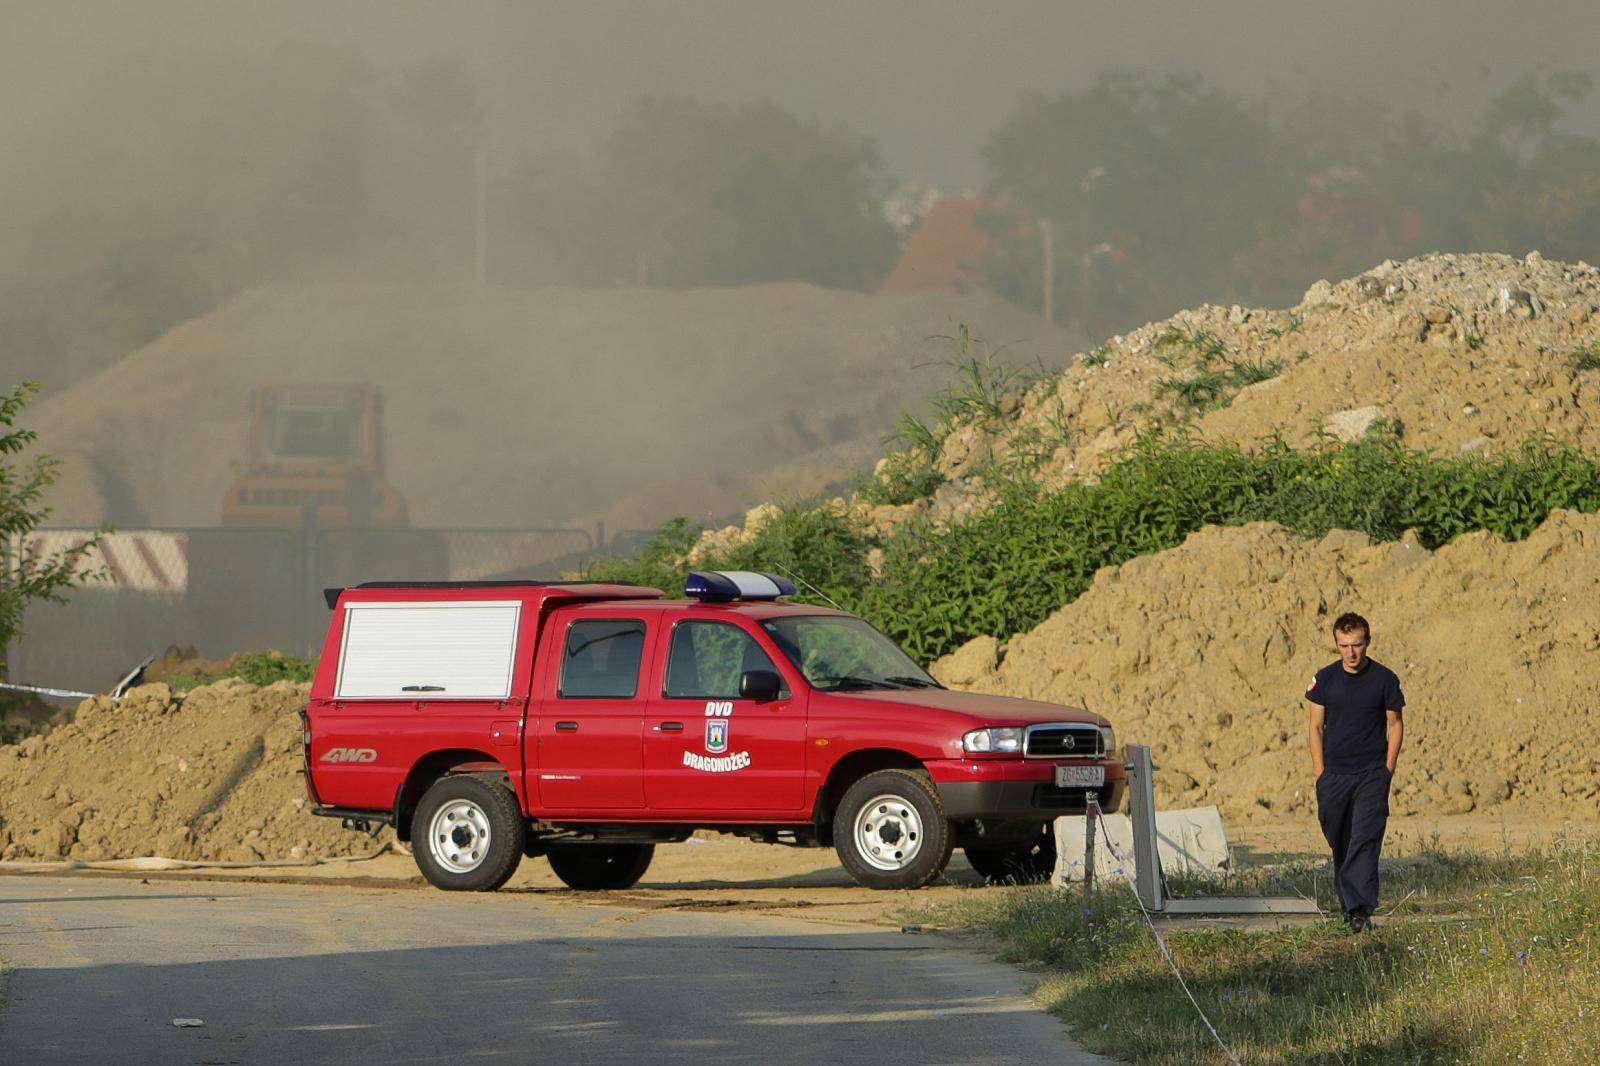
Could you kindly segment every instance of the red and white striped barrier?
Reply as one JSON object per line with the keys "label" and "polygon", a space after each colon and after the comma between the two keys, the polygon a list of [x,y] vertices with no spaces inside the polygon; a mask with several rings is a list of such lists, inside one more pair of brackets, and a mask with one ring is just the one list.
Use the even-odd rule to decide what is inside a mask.
{"label": "red and white striped barrier", "polygon": [[[163,592],[184,592],[188,584],[188,534],[181,532],[135,530],[110,533],[102,536],[98,545],[85,553],[79,572],[104,571],[108,578],[100,587]],[[9,546],[9,561],[13,570],[79,547],[93,539],[96,531],[91,529],[48,529],[12,537]]]}

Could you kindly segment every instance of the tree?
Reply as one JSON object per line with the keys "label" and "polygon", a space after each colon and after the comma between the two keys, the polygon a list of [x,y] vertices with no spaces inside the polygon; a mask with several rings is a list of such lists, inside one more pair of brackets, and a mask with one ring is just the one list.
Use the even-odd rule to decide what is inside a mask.
{"label": "tree", "polygon": [[615,128],[591,152],[524,159],[502,190],[503,202],[495,214],[507,222],[495,268],[524,284],[606,285],[633,282],[643,275],[651,285],[678,287],[800,280],[837,288],[867,288],[884,275],[895,253],[898,238],[877,206],[885,190],[873,144],[847,131],[804,123],[772,103],[729,105],[653,97],[637,101],[622,113]]}
{"label": "tree", "polygon": [[52,552],[37,551],[29,545],[29,535],[49,517],[49,509],[40,505],[44,492],[55,480],[58,460],[42,455],[24,463],[20,457],[37,436],[32,430],[15,428],[16,417],[39,388],[36,384],[27,380],[0,399],[0,528],[6,546],[6,565],[0,571],[0,648],[6,648],[20,634],[25,608],[31,600],[64,603],[67,589],[95,580],[99,573],[86,567],[87,556],[99,541],[98,535],[78,547]]}
{"label": "tree", "polygon": [[1519,255],[1534,248],[1566,259],[1593,258],[1600,243],[1600,139],[1562,131],[1562,119],[1592,91],[1592,79],[1584,73],[1532,71],[1510,82],[1475,119],[1452,130],[1413,110],[1397,110],[1383,99],[1324,92],[1255,102],[1206,88],[1193,79],[1107,74],[1082,91],[1026,98],[986,144],[994,192],[1015,203],[1014,217],[1000,219],[988,275],[999,292],[1036,307],[1041,280],[1038,220],[1049,220],[1055,232],[1057,305],[1097,339],[1204,301],[1262,306],[1290,306],[1315,279],[1350,276],[1386,258],[1404,258],[1435,250],[1497,250]]}

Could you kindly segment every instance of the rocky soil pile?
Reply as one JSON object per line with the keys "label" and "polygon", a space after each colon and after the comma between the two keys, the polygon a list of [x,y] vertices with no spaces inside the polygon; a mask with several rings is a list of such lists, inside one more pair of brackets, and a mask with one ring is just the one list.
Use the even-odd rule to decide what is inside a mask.
{"label": "rocky soil pile", "polygon": [[15,745],[0,747],[0,858],[11,860],[72,858],[85,861],[153,855],[192,860],[250,861],[355,854],[372,850],[376,843],[306,811],[298,711],[305,704],[308,686],[283,682],[262,689],[237,679],[226,679],[178,696],[161,683],[139,687],[117,704],[104,696],[79,704],[73,721]]}
{"label": "rocky soil pile", "polygon": [[1406,741],[1392,805],[1397,813],[1496,813],[1593,818],[1600,816],[1600,747],[1595,746],[1596,663],[1600,661],[1600,516],[1557,511],[1527,540],[1510,544],[1488,533],[1467,535],[1432,553],[1412,540],[1383,544],[1344,530],[1310,542],[1274,524],[1202,529],[1177,548],[1100,571],[1088,592],[1003,648],[992,637],[977,638],[933,665],[933,674],[952,686],[1089,707],[1112,718],[1121,742],[1149,743],[1157,765],[1158,804],[1169,807],[1216,803],[1230,819],[1272,817],[1313,807],[1302,695],[1314,671],[1336,659],[1328,626],[1346,609],[1364,614],[1374,626],[1373,657],[1399,672],[1408,697]]}
{"label": "rocky soil pile", "polygon": [[[1271,310],[1206,305],[1154,322],[1077,356],[1068,369],[1000,400],[1001,417],[968,420],[945,428],[933,466],[945,482],[927,497],[900,504],[853,503],[866,530],[883,534],[916,513],[942,520],[968,515],[987,499],[981,476],[1000,465],[1053,485],[1092,474],[1143,430],[1185,426],[1202,439],[1254,444],[1276,434],[1300,446],[1324,432],[1348,441],[1369,432],[1395,433],[1409,447],[1459,453],[1515,448],[1531,435],[1546,434],[1600,452],[1600,268],[1581,264],[1477,253],[1431,255],[1400,262],[1387,261],[1356,278],[1313,284],[1297,307]],[[737,526],[707,534],[725,543],[741,536]]]}

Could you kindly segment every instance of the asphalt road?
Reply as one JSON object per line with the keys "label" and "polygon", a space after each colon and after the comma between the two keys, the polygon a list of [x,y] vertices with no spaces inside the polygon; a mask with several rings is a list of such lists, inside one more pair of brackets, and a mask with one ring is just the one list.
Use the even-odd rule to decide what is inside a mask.
{"label": "asphalt road", "polygon": [[[1061,1025],[1026,1001],[1027,976],[945,938],[695,901],[605,901],[593,895],[525,891],[480,895],[340,886],[194,882],[35,875],[0,877],[0,955],[13,964],[0,1014],[0,1064],[111,1062],[132,1064],[526,1062],[1090,1063],[1099,1061],[1073,1047]],[[202,1018],[204,1028],[175,1029],[174,1018]]]}

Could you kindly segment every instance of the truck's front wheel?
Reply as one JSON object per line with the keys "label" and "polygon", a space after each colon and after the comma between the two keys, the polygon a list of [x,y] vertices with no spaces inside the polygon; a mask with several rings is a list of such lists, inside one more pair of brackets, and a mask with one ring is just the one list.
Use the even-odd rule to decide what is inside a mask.
{"label": "truck's front wheel", "polygon": [[845,793],[834,816],[833,833],[836,850],[844,867],[859,884],[874,889],[920,888],[942,874],[952,852],[952,833],[934,784],[926,771],[891,769],[870,773],[853,784]]}
{"label": "truck's front wheel", "polygon": [[547,853],[548,862],[559,879],[573,889],[597,891],[630,888],[641,879],[653,859],[654,844],[571,844],[550,846]]}
{"label": "truck's front wheel", "polygon": [[503,885],[515,871],[523,855],[527,827],[513,794],[504,785],[465,775],[443,777],[426,791],[413,816],[411,838],[413,855],[421,873],[434,887],[457,891],[494,891]]}

